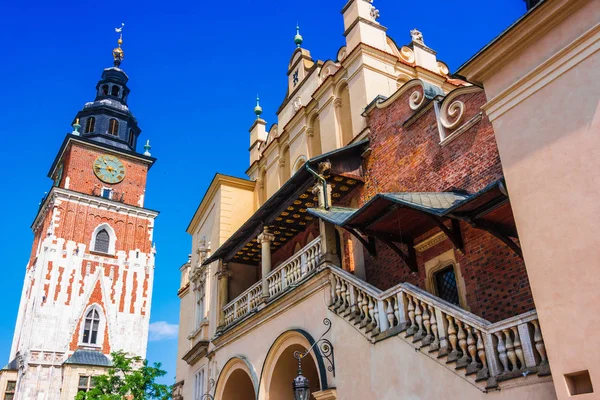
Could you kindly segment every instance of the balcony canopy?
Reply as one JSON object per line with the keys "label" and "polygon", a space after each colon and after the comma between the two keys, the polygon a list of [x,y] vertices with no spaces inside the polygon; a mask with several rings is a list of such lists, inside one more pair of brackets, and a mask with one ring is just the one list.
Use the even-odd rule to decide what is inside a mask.
{"label": "balcony canopy", "polygon": [[[517,234],[510,204],[502,181],[497,181],[475,194],[468,194],[453,192],[417,192],[383,193],[378,194],[358,209],[339,207],[333,207],[328,210],[321,208],[309,208],[306,213],[349,230],[353,234],[372,252],[374,251],[373,238],[378,239],[387,244],[403,257],[411,269],[416,269],[410,254],[416,238],[437,227],[443,231],[459,250],[463,250],[462,239],[458,222],[463,221],[479,229],[485,230],[497,237],[521,256],[521,250],[511,238],[516,238]],[[400,250],[394,243],[404,244],[409,248],[408,254]]]}
{"label": "balcony canopy", "polygon": [[[256,265],[260,262],[261,252],[257,238],[266,225],[275,236],[275,240],[271,242],[271,248],[273,253],[295,237],[299,233],[303,231],[316,220],[307,210],[318,206],[318,198],[311,192],[315,181],[313,176],[305,167],[301,168],[274,194],[221,246],[203,264],[208,264],[218,259],[245,264]],[[362,183],[362,155],[368,144],[368,140],[364,140],[308,160],[307,165],[316,170],[320,162],[331,161],[331,169],[328,180],[332,190],[332,201],[337,202]]]}

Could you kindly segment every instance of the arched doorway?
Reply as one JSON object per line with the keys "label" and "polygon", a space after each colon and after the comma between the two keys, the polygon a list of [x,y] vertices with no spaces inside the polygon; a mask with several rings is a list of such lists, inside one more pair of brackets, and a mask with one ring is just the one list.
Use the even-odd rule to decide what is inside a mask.
{"label": "arched doorway", "polygon": [[256,389],[257,379],[253,368],[245,358],[236,358],[230,360],[224,367],[219,376],[215,393],[214,398],[218,400],[256,400]]}
{"label": "arched doorway", "polygon": [[224,388],[222,396],[219,398],[222,400],[254,400],[255,396],[253,384],[251,378],[245,371],[239,369],[232,372],[228,379]]}
{"label": "arched doorway", "polygon": [[[260,390],[260,400],[293,400],[293,390],[292,385],[293,379],[298,375],[298,364],[297,360],[294,356],[294,352],[305,352],[310,345],[307,339],[299,333],[294,331],[290,331],[282,335],[272,347],[265,362]],[[312,351],[302,361],[302,365],[303,375],[309,379],[312,394],[321,390],[321,385],[319,372]]]}

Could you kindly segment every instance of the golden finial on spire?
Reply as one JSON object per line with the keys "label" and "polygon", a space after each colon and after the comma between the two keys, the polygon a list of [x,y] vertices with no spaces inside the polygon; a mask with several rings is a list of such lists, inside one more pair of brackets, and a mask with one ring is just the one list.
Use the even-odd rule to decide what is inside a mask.
{"label": "golden finial on spire", "polygon": [[125,24],[123,23],[122,22],[121,27],[117,28],[115,28],[115,32],[119,33],[120,35],[119,39],[118,40],[118,47],[113,49],[114,66],[119,67],[121,63],[121,62],[124,58],[124,52],[121,47],[122,43],[123,43],[122,32],[123,28]]}

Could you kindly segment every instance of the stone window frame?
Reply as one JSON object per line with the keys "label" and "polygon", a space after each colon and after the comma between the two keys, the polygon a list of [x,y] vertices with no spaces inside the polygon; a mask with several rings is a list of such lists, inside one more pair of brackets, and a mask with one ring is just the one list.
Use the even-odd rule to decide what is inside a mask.
{"label": "stone window frame", "polygon": [[[3,395],[3,399],[10,400],[14,399],[14,395],[16,394],[16,380],[8,380],[6,384],[6,387]],[[12,388],[10,388],[11,383],[13,384]]]}
{"label": "stone window frame", "polygon": [[116,243],[117,239],[116,234],[113,228],[107,223],[102,223],[95,228],[92,234],[90,245],[90,251],[95,252],[99,252],[95,248],[96,241],[96,237],[99,232],[103,230],[107,231],[109,235],[109,244],[108,253],[100,252],[103,254],[115,255]]}
{"label": "stone window frame", "polygon": [[466,294],[466,286],[459,263],[456,260],[454,248],[436,256],[430,259],[425,262],[425,289],[430,293],[436,296],[438,296],[435,278],[436,273],[441,271],[452,265],[454,271],[459,298],[459,307],[467,311],[470,311],[467,301]]}
{"label": "stone window frame", "polygon": [[204,393],[205,383],[206,369],[204,365],[199,368],[199,369],[195,371],[193,375],[194,379],[193,388],[194,393],[193,394],[193,400],[199,400],[203,397]]}
{"label": "stone window frame", "polygon": [[[78,376],[77,383],[77,393],[82,392],[87,392],[94,388],[95,388],[94,380],[94,376],[92,375],[79,374]],[[87,382],[85,386],[81,386],[81,378],[87,378]]]}
{"label": "stone window frame", "polygon": [[[103,347],[106,323],[106,317],[102,308],[99,304],[95,303],[87,307],[82,315],[81,320],[78,342],[78,346],[100,349]],[[99,316],[99,320],[97,337],[96,343],[87,343],[83,342],[84,333],[85,327],[85,321],[88,314],[93,310],[97,311]]]}

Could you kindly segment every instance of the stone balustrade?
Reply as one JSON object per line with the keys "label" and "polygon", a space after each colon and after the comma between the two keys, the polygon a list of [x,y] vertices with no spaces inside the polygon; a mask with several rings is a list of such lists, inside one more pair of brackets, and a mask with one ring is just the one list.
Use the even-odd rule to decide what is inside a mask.
{"label": "stone balustrade", "polygon": [[[319,263],[321,255],[321,239],[318,237],[309,243],[285,262],[266,276],[268,284],[268,300],[277,296],[297,284],[305,278],[315,272]],[[226,305],[223,310],[226,326],[248,315],[258,307],[263,302],[262,293],[262,281],[259,281]]]}
{"label": "stone balustrade", "polygon": [[330,308],[337,314],[357,326],[373,342],[395,335],[399,335],[418,349],[430,353],[441,363],[449,364],[477,382],[485,380],[487,388],[496,387],[499,381],[535,374],[542,376],[550,373],[544,344],[535,310],[495,323],[490,322],[443,300],[411,284],[403,283],[383,292],[338,267],[330,266],[331,296]]}

